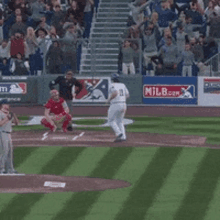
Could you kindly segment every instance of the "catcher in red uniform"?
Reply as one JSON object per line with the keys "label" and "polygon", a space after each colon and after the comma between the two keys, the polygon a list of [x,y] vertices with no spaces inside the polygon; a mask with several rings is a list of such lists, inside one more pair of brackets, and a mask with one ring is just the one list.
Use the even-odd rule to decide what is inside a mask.
{"label": "catcher in red uniform", "polygon": [[55,132],[57,128],[57,124],[62,122],[62,128],[64,132],[67,132],[67,127],[72,118],[70,114],[69,113],[69,109],[65,100],[64,99],[59,97],[59,92],[55,89],[50,91],[51,98],[48,101],[44,106],[45,108],[45,117],[41,120],[41,124],[46,127],[49,128],[50,128],[51,131]]}

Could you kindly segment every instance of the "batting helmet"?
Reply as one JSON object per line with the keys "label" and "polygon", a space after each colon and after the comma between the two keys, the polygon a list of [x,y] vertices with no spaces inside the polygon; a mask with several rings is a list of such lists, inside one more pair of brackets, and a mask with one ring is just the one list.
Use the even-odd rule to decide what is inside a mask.
{"label": "batting helmet", "polygon": [[3,99],[0,101],[0,105],[6,104],[10,104],[9,103],[7,99]]}
{"label": "batting helmet", "polygon": [[111,79],[113,80],[117,79],[118,80],[120,76],[118,74],[114,73],[112,74],[111,75]]}

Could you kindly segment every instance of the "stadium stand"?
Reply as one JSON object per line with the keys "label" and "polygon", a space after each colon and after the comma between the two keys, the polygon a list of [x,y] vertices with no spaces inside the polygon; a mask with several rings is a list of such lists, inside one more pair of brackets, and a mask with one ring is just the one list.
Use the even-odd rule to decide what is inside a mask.
{"label": "stadium stand", "polygon": [[219,56],[220,36],[219,32],[220,22],[220,4],[218,0],[90,0],[2,0],[0,6],[0,69],[3,75],[24,75],[37,76],[43,74],[56,74],[63,73],[70,68],[81,74],[109,74],[116,72],[123,74],[139,74],[152,76],[163,75],[182,76],[191,76],[218,75],[219,69]]}
{"label": "stadium stand", "polygon": [[[171,75],[178,76],[185,75],[200,76],[208,74],[212,71],[213,75],[218,74],[219,58],[218,52],[219,48],[220,37],[218,29],[220,24],[220,20],[219,1],[212,0],[208,1],[198,0],[139,0],[135,0],[128,4],[130,9],[130,14],[128,18],[126,31],[120,36],[127,42],[129,39],[131,48],[137,48],[137,43],[133,40],[139,37],[142,41],[142,64],[140,73],[144,75]],[[123,70],[124,60],[123,56],[128,57],[124,51],[126,47],[122,46],[119,55],[119,69],[123,74],[127,74],[127,69]],[[130,74],[133,74],[132,64],[130,66]]]}
{"label": "stadium stand", "polygon": [[81,42],[90,36],[90,31],[92,20],[94,6],[98,7],[98,1],[96,0],[42,0],[13,0],[9,1],[5,0],[0,3],[0,69],[3,75],[26,75],[37,76],[42,74],[42,72],[51,74],[64,73],[66,69],[72,68],[75,72],[79,71],[81,51]]}

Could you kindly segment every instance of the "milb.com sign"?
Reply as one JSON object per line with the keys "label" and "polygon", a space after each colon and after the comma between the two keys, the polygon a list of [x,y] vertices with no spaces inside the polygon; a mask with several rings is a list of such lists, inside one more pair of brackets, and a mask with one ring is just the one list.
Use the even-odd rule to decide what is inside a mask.
{"label": "milb.com sign", "polygon": [[146,85],[146,83],[143,87],[143,97],[146,98],[194,98],[195,96],[195,89],[194,85],[151,85]]}
{"label": "milb.com sign", "polygon": [[0,83],[0,95],[3,94],[26,94],[27,92],[27,83],[23,82],[15,83],[17,82],[3,82],[5,83]]}

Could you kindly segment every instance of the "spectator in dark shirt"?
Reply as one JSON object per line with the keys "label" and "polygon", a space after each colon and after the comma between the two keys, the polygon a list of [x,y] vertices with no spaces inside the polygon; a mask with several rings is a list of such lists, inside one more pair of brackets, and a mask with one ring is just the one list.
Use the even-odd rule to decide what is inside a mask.
{"label": "spectator in dark shirt", "polygon": [[44,16],[40,18],[42,19],[41,20],[35,31],[36,31],[40,28],[42,28],[46,30],[47,32],[48,33],[49,33],[51,26],[49,26],[46,22],[46,17]]}
{"label": "spectator in dark shirt", "polygon": [[64,55],[63,57],[63,52],[60,47],[60,45],[58,41],[53,41],[53,42],[48,51],[46,55],[46,63],[48,62],[49,73],[54,74],[60,74],[62,72],[61,67],[61,66],[63,63]]}
{"label": "spectator in dark shirt", "polygon": [[166,45],[162,46],[159,52],[159,55],[161,59],[161,63],[157,65],[159,66],[158,67],[159,75],[170,74],[168,75],[172,74],[175,75],[177,70],[177,66],[179,62],[179,58],[177,46],[172,44],[172,38],[170,37],[169,36],[166,40]]}
{"label": "spectator in dark shirt", "polygon": [[14,11],[15,17],[15,19],[18,15],[22,16],[22,20],[25,24],[26,23],[28,19],[28,15],[24,13],[26,12],[22,11],[22,9],[20,8],[16,8],[15,13]]}
{"label": "spectator in dark shirt", "polygon": [[148,70],[151,76],[155,75],[154,74],[154,71],[148,66],[152,66],[151,58],[157,55],[157,46],[156,31],[154,29],[154,25],[149,25],[145,30],[145,31],[143,35],[143,44],[144,48],[143,52],[144,62],[144,66],[145,66],[148,73]]}
{"label": "spectator in dark shirt", "polygon": [[190,44],[188,43],[186,44],[185,45],[185,49],[186,50],[182,51],[181,55],[181,59],[183,62],[182,72],[182,76],[184,76],[185,78],[186,75],[190,77],[192,77],[192,69],[194,62],[194,55],[190,49]]}
{"label": "spectator in dark shirt", "polygon": [[41,12],[46,18],[46,23],[49,25],[51,25],[51,21],[54,13],[53,6],[52,4],[47,3],[45,7],[46,9],[46,10]]}
{"label": "spectator in dark shirt", "polygon": [[169,2],[166,0],[162,0],[161,5],[157,6],[155,9],[156,13],[157,12],[159,16],[158,24],[159,24],[160,31],[161,31],[168,27],[170,22],[174,22],[177,18],[177,14],[173,12],[173,11],[169,9]]}
{"label": "spectator in dark shirt", "polygon": [[27,30],[27,34],[25,39],[27,46],[27,57],[29,58],[30,70],[31,75],[36,75],[36,70],[35,65],[36,67],[35,63],[36,65],[35,53],[38,47],[38,45],[34,30],[32,27],[28,27]]}
{"label": "spectator in dark shirt", "polygon": [[93,9],[95,2],[94,4],[94,0],[86,0],[86,5],[84,9],[84,24],[85,28],[84,37],[88,38],[89,37],[92,21],[93,13]]}
{"label": "spectator in dark shirt", "polygon": [[68,67],[74,71],[78,70],[77,69],[77,55],[78,41],[78,37],[77,28],[76,24],[71,24],[67,26],[67,30],[63,38],[62,39],[62,47],[64,54],[64,64]]}
{"label": "spectator in dark shirt", "polygon": [[82,14],[80,10],[76,1],[72,1],[71,7],[68,9],[65,17],[65,21],[72,21],[72,19],[76,20],[81,26],[83,25],[83,21]]}
{"label": "spectator in dark shirt", "polygon": [[19,76],[24,75],[28,75],[29,73],[29,63],[23,59],[21,54],[19,52],[16,56],[16,60],[15,58],[14,61],[12,63],[12,74],[15,75]]}
{"label": "spectator in dark shirt", "polygon": [[65,17],[65,13],[61,10],[61,6],[60,5],[56,5],[55,7],[55,11],[52,17],[51,21],[51,25],[55,27],[57,32],[58,36],[62,37],[64,33],[63,26]]}
{"label": "spectator in dark shirt", "polygon": [[44,0],[37,0],[37,1],[31,4],[32,14],[31,19],[32,17],[33,23],[32,25],[35,29],[37,26],[40,22],[40,20],[43,15],[41,12],[44,11],[45,7]]}
{"label": "spectator in dark shirt", "polygon": [[4,19],[3,30],[4,38],[6,41],[9,37],[9,31],[12,26],[16,21],[16,17],[18,16],[22,16],[22,14],[20,8],[18,8],[14,11]]}
{"label": "spectator in dark shirt", "polygon": [[211,37],[220,39],[220,15],[217,15],[216,11],[215,13],[214,11],[212,16],[210,16],[210,23],[209,36]]}
{"label": "spectator in dark shirt", "polygon": [[196,24],[201,25],[203,24],[203,18],[201,13],[197,11],[198,9],[197,4],[193,2],[191,4],[190,10],[187,10],[185,13],[187,14],[185,15],[192,18],[192,24]]}
{"label": "spectator in dark shirt", "polygon": [[[59,89],[60,97],[61,97],[66,101],[68,106],[70,110],[70,114],[74,113],[73,112],[72,100],[75,99],[76,95],[79,94],[83,87],[81,83],[75,78],[72,70],[68,70],[65,76],[60,76],[58,77],[54,80],[49,83],[49,87],[52,91],[53,90],[55,85],[59,84]],[[70,123],[67,129],[70,131],[72,130],[72,126]],[[77,89],[74,87],[78,87],[78,89]]]}
{"label": "spectator in dark shirt", "polygon": [[191,50],[194,54],[195,58],[195,62],[198,62],[199,63],[204,61],[204,53],[203,48],[198,42],[195,37],[191,38],[190,41]]}
{"label": "spectator in dark shirt", "polygon": [[26,35],[26,32],[27,28],[26,24],[22,22],[22,16],[18,15],[17,17],[16,15],[16,23],[12,25],[11,29],[10,30],[10,36],[11,36],[18,32],[23,34]]}
{"label": "spectator in dark shirt", "polygon": [[20,8],[21,4],[20,0],[13,0],[9,2],[8,5],[11,10],[14,11],[17,9],[15,8]]}
{"label": "spectator in dark shirt", "polygon": [[9,76],[13,73],[10,72],[10,60],[7,60],[5,57],[2,62],[1,64],[0,62],[0,70],[2,71],[2,75],[5,76]]}

